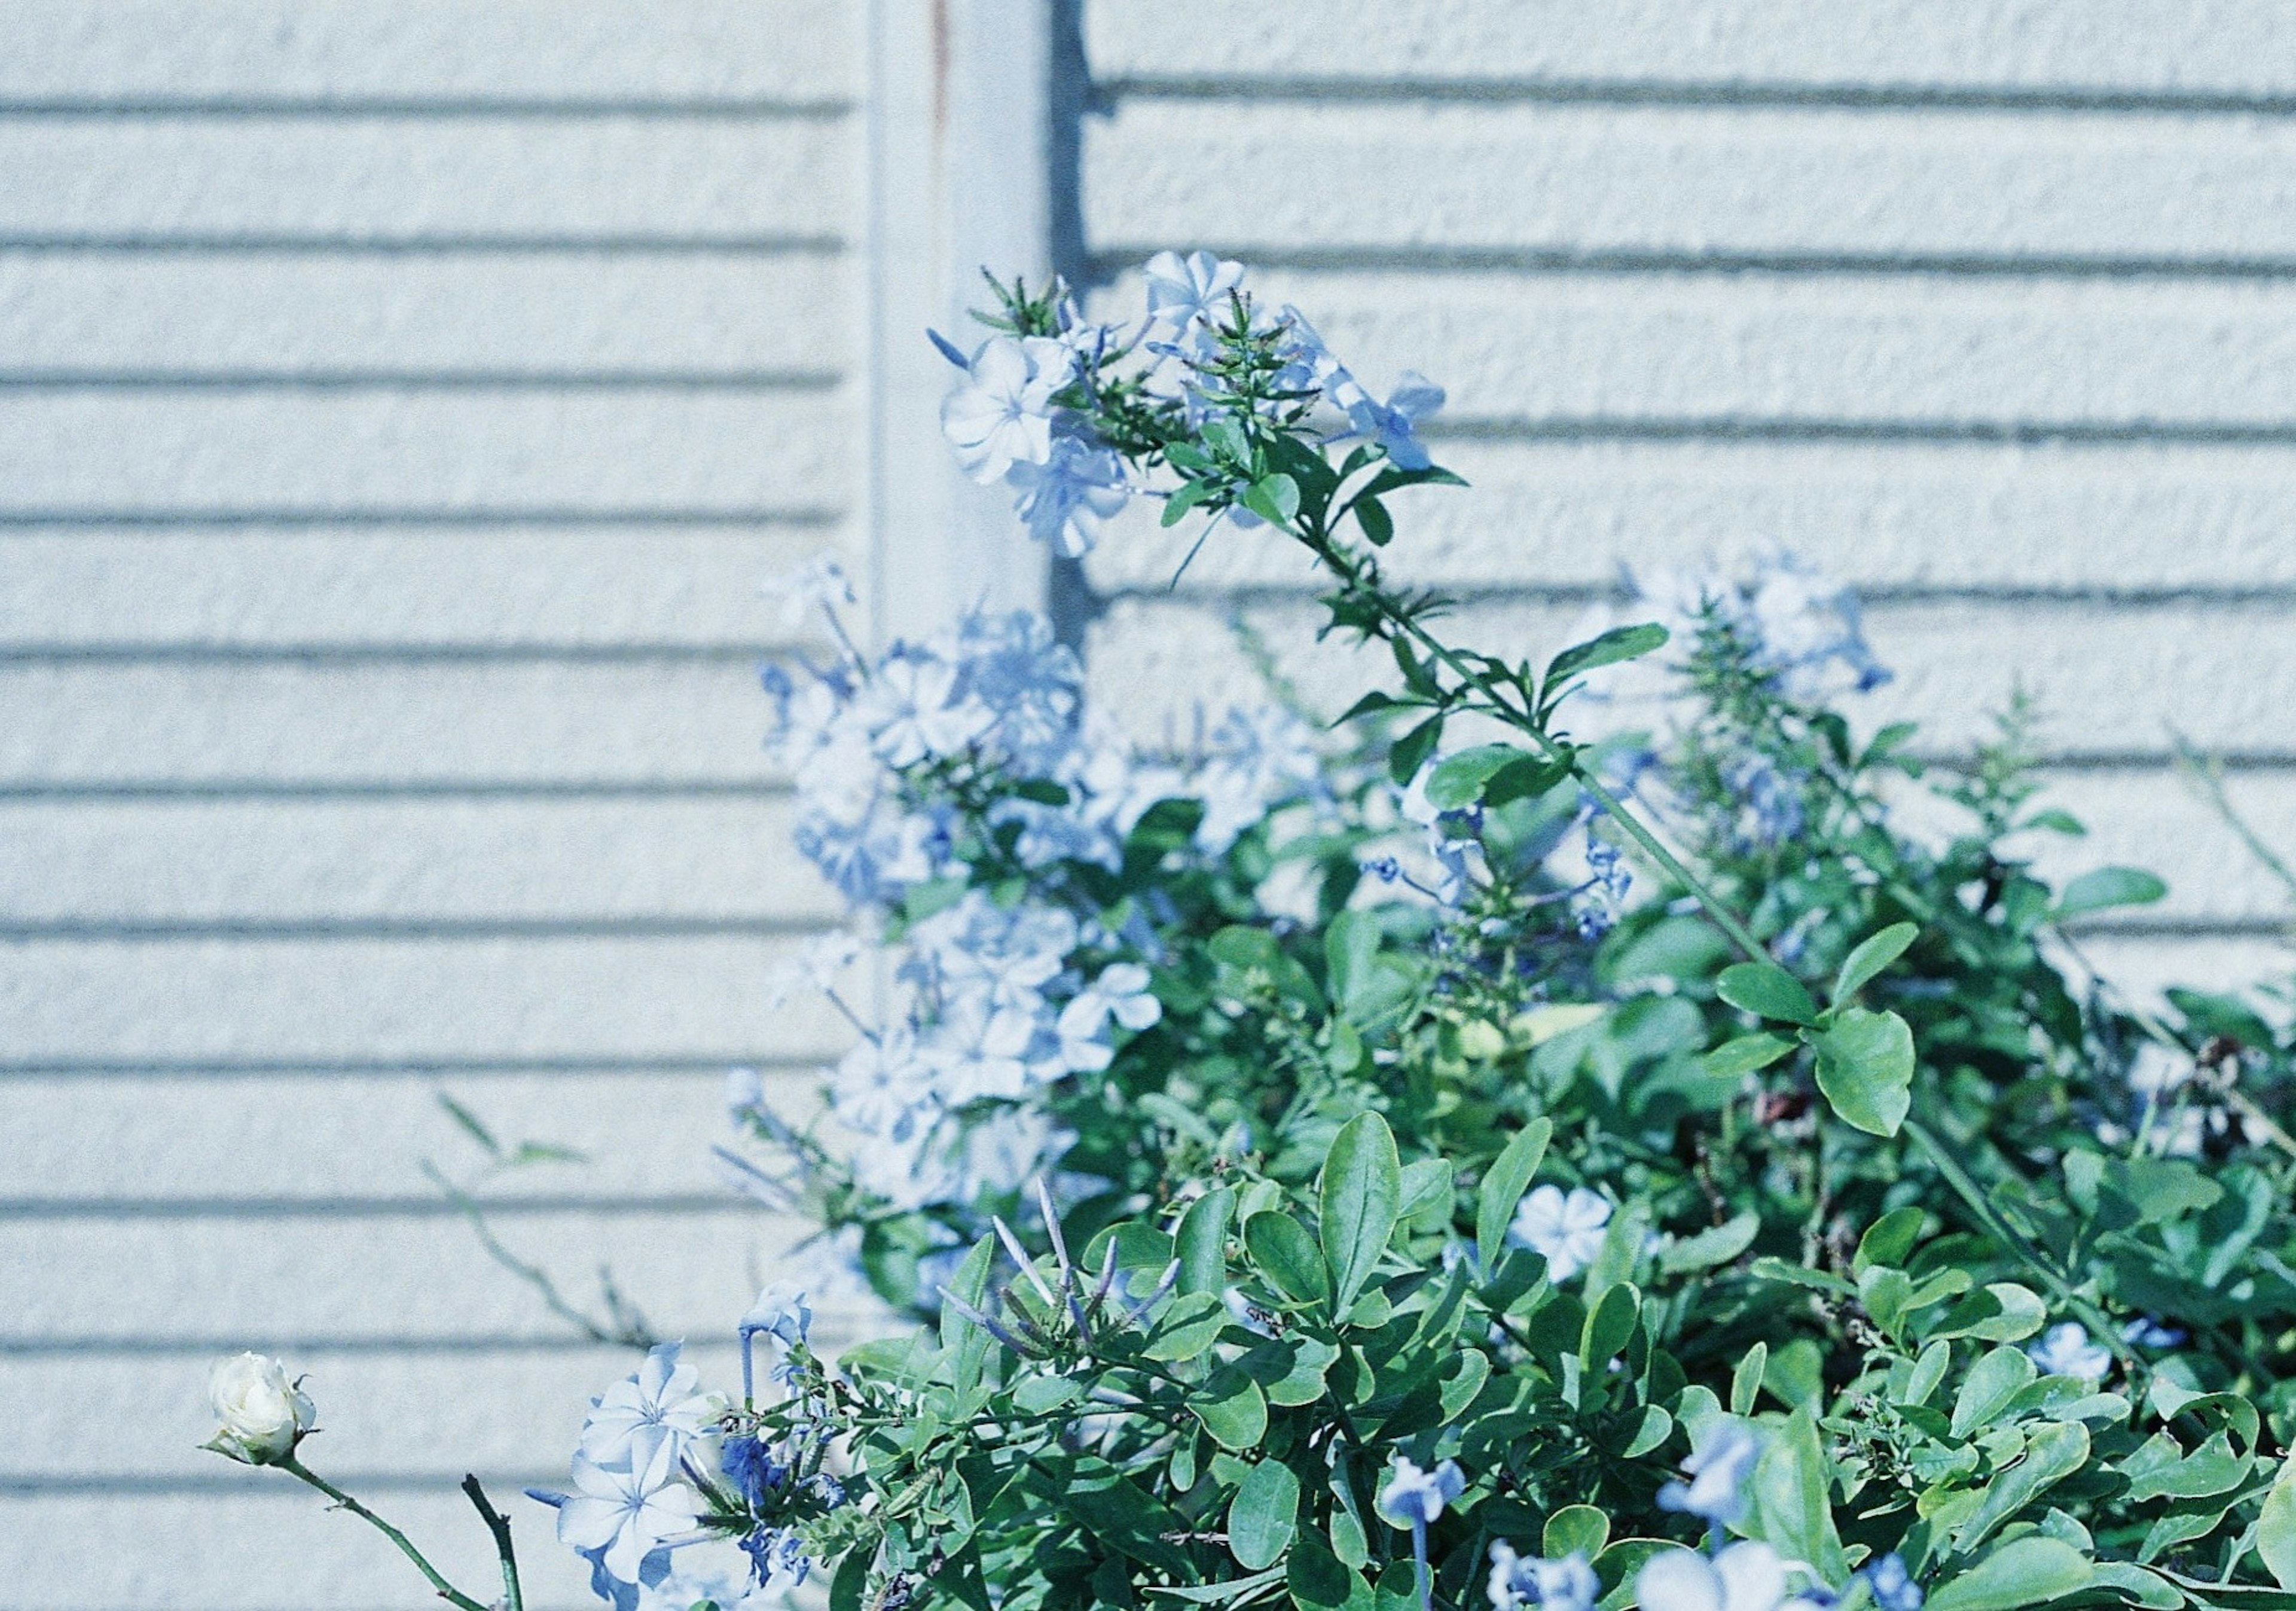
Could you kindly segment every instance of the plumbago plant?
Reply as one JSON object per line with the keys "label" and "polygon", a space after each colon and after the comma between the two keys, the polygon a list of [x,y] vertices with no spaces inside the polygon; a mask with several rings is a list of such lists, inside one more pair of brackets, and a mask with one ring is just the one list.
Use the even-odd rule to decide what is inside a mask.
{"label": "plumbago plant", "polygon": [[[1395,672],[1325,738],[1275,699],[1149,752],[1121,738],[1041,621],[979,617],[922,643],[767,674],[806,851],[854,905],[854,931],[807,960],[860,1034],[811,1116],[771,1110],[755,1080],[736,1078],[732,1178],[818,1234],[740,1323],[740,1394],[709,1395],[671,1342],[592,1402],[554,1527],[618,1607],[763,1606],[818,1572],[834,1611],[913,1607],[1626,1607],[1666,1611],[2002,1611],[2037,1606],[2296,1607],[2296,1144],[2286,1133],[2296,1034],[2269,1003],[2186,991],[2150,1012],[2079,968],[2068,920],[2161,894],[2158,879],[2105,867],[2054,887],[2034,870],[2038,843],[2079,825],[2037,801],[2021,710],[1965,771],[1926,776],[1904,726],[1866,731],[1844,707],[1882,678],[1848,596],[1783,556],[1701,577],[1647,577],[1621,624],[1532,659],[1455,642],[1439,601],[1388,576],[1398,494],[1451,483],[1416,431],[1441,394],[1416,378],[1377,400],[1292,309],[1260,307],[1235,266],[1200,254],[1150,263],[1144,317],[1087,323],[1062,288],[1004,287],[943,417],[959,456],[1048,542],[1076,553],[1131,499],[1159,500],[1166,525],[1273,527],[1320,567],[1331,630],[1384,647]],[[245,1358],[218,1369],[219,1451],[285,1469],[387,1526],[300,1463],[313,1407],[275,1363]],[[812,1305],[863,1284],[921,1326],[825,1358],[811,1343]],[[839,990],[865,940],[891,957],[892,1010],[868,1019]],[[510,1527],[472,1484],[517,1605]],[[824,569],[808,585],[836,626],[842,579]],[[392,1533],[450,1600],[478,1606]]]}

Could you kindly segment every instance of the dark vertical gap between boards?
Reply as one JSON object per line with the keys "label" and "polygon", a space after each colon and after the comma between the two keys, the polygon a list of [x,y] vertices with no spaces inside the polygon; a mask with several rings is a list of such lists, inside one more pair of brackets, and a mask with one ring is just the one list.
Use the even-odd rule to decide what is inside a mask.
{"label": "dark vertical gap between boards", "polygon": [[[1051,267],[1081,294],[1090,286],[1091,263],[1085,237],[1081,193],[1081,142],[1084,118],[1096,109],[1083,43],[1083,0],[1048,0],[1050,37],[1046,165]],[[1080,560],[1053,555],[1048,563],[1046,607],[1057,640],[1081,653],[1088,626],[1107,609],[1107,601],[1095,592]]]}

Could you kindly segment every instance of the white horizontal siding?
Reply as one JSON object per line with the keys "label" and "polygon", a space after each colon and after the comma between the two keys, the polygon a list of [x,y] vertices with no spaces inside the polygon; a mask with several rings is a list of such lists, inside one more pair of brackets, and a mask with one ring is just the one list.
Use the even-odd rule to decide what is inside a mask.
{"label": "white horizontal siding", "polygon": [[[488,1178],[482,1191],[491,1198],[638,1200],[706,1197],[718,1190],[705,1142],[726,1132],[720,1071],[675,1067],[612,1069],[282,1071],[258,1076],[226,1069],[192,1070],[163,1077],[147,1072],[25,1074],[0,1083],[0,1113],[20,1173],[10,1196],[22,1201],[37,1182],[44,1206],[192,1214],[242,1203],[245,1212],[321,1213],[344,1201],[414,1208],[426,1205],[425,1157],[462,1178],[484,1161],[436,1100],[447,1091],[512,1145],[530,1140],[577,1149],[584,1161],[528,1165]],[[805,1114],[815,1084],[809,1064],[769,1065],[760,1072],[779,1103],[792,1114]],[[229,1179],[218,1179],[217,1159],[231,1158]]]}
{"label": "white horizontal siding", "polygon": [[2296,250],[2296,209],[2287,205],[2296,129],[2276,119],[1971,110],[1426,104],[1324,105],[1123,100],[1105,122],[1087,126],[1083,159],[1086,226],[1095,251],[1128,256],[1169,241],[1198,241],[1280,260],[1344,253],[1444,258],[1490,254],[1551,257],[1888,261],[1906,258],[2113,265],[2286,261]]}
{"label": "white horizontal siding", "polygon": [[842,909],[791,842],[793,814],[786,798],[432,798],[408,799],[0,799],[0,838],[12,852],[0,865],[0,932],[29,926],[194,928],[200,925],[606,925],[654,920],[777,924],[827,920]]}
{"label": "white horizontal siding", "polygon": [[639,98],[806,102],[857,95],[861,78],[859,8],[784,0],[688,0],[670,10],[644,0],[492,0],[483,6],[428,0],[338,0],[317,9],[289,0],[121,0],[92,8],[71,0],[4,0],[0,29],[12,46],[0,64],[0,94],[32,103],[172,102],[231,99],[613,102]]}
{"label": "white horizontal siding", "polygon": [[[483,1534],[451,1485],[474,1466],[517,1514],[537,1607],[578,1604],[586,1588],[515,1482],[563,1471],[570,1426],[622,1359],[586,1348],[487,1255],[421,1173],[425,1157],[463,1173],[478,1156],[434,1100],[455,1093],[509,1138],[557,1141],[596,1156],[491,1180],[504,1238],[590,1303],[601,1260],[661,1326],[718,1340],[792,1233],[710,1175],[727,1066],[755,1063],[792,1112],[852,1032],[817,1001],[776,1006],[771,976],[834,905],[790,841],[791,806],[763,758],[759,657],[815,643],[759,587],[826,545],[865,575],[862,7],[782,4],[0,4],[0,1119],[16,1141],[0,1214],[0,1409],[34,1434],[0,1482],[0,1607],[21,1609],[405,1605],[420,1583],[360,1527],[198,1452],[208,1356],[222,1347],[314,1345],[324,1468],[368,1478],[473,1586],[487,1582]],[[102,1379],[152,1407],[151,1437],[94,1437],[58,1407]]]}
{"label": "white horizontal siding", "polygon": [[0,703],[14,718],[0,727],[0,787],[16,790],[164,787],[283,790],[511,786],[532,790],[762,785],[774,778],[758,741],[768,716],[748,656],[579,661],[559,657],[423,658],[398,659],[173,658],[0,662]]}
{"label": "white horizontal siding", "polygon": [[[1791,429],[1799,424],[1908,435],[2255,433],[2283,437],[2296,409],[2296,283],[2059,278],[1947,280],[1907,274],[1606,276],[1565,273],[1533,278],[1482,269],[1429,282],[1409,274],[1269,273],[1258,278],[1263,296],[1310,311],[1316,331],[1375,386],[1410,368],[1439,377],[1447,392],[1444,429],[1534,433],[1647,429]],[[1108,300],[1113,309],[1139,305],[1137,277],[1127,274]]]}
{"label": "white horizontal siding", "polygon": [[[167,1607],[171,1611],[398,1611],[422,1603],[428,1591],[406,1586],[414,1570],[390,1543],[356,1518],[328,1509],[321,1497],[275,1473],[243,1471],[228,1486],[179,1492],[95,1492],[0,1496],[0,1536],[12,1541],[9,1611],[85,1605]],[[469,1503],[455,1488],[455,1478],[374,1495],[377,1504],[454,1582],[480,1589],[499,1581],[490,1541]],[[587,1587],[586,1562],[554,1541],[548,1514],[502,1484],[488,1487],[495,1503],[512,1510],[528,1605],[537,1610],[595,1605]],[[176,1378],[194,1392],[203,1390],[203,1370],[186,1370]],[[59,1548],[58,1541],[94,1541],[89,1549]]]}
{"label": "white horizontal siding", "polygon": [[0,519],[235,515],[521,514],[570,511],[692,512],[822,519],[837,512],[849,470],[846,457],[858,411],[832,397],[741,388],[724,391],[640,386],[606,390],[417,387],[387,384],[350,389],[75,387],[0,393]]}
{"label": "white horizontal siding", "polygon": [[2296,91],[2296,53],[2273,0],[1975,0],[1945,8],[1919,0],[1620,0],[1595,9],[1562,0],[1447,0],[1404,7],[1374,0],[1325,0],[1305,28],[1296,9],[1272,0],[1189,0],[1148,7],[1102,2],[1087,8],[1087,46],[1098,73],[1118,83],[1251,80],[1271,91],[1332,84],[1382,86],[1404,78],[1421,94],[1432,86],[1575,86],[1804,88],[1882,94],[1896,91],[2182,95],[2279,96]]}
{"label": "white horizontal siding", "polygon": [[850,1038],[840,1019],[808,996],[777,1007],[766,985],[795,948],[787,938],[742,934],[369,937],[355,932],[345,936],[33,937],[1,941],[0,1010],[9,1025],[7,1063],[33,1070],[84,1066],[361,1064],[685,1059],[705,1065],[829,1054]]}
{"label": "white horizontal siding", "polygon": [[[846,332],[833,316],[845,294],[840,260],[829,253],[718,250],[482,250],[405,256],[328,249],[230,252],[0,251],[0,379],[307,378],[317,381],[402,375],[437,382],[473,378],[601,380],[650,375],[816,382],[834,376],[847,357]],[[759,317],[766,306],[782,307],[790,317]]]}
{"label": "white horizontal siding", "polygon": [[768,648],[794,637],[766,585],[824,549],[841,549],[859,568],[851,525],[700,514],[590,519],[563,514],[482,521],[356,520],[303,526],[173,520],[148,525],[62,524],[0,528],[0,653],[180,651],[204,644],[237,652],[523,650]]}
{"label": "white horizontal siding", "polygon": [[[2296,457],[2278,445],[1743,441],[1712,436],[1677,441],[1446,441],[1439,454],[1472,487],[1409,490],[1392,499],[1401,534],[1386,560],[1398,577],[1456,588],[1610,589],[1621,568],[1696,566],[1710,552],[1774,541],[1822,559],[1829,569],[1873,593],[1910,589],[2125,594],[2177,591],[2234,594],[2296,585]],[[1091,559],[1093,577],[1106,590],[1163,591],[1196,541],[1193,526],[1158,531],[1153,511],[1136,511]],[[1310,585],[1305,557],[1292,544],[1223,527],[1188,563],[1183,587]]]}
{"label": "white horizontal siding", "polygon": [[[1897,678],[1850,707],[1862,726],[1904,719],[1922,724],[1922,750],[1942,757],[1961,755],[1992,732],[1992,716],[2021,683],[2038,703],[2044,756],[2087,763],[2169,754],[2172,726],[2204,748],[2284,762],[2296,753],[2283,714],[2296,699],[2296,666],[2284,652],[2296,614],[2288,603],[2172,603],[2123,609],[1980,599],[1876,605],[1865,612],[1867,634]],[[1338,635],[1315,642],[1324,612],[1309,603],[1252,602],[1234,612],[1200,601],[1136,598],[1118,601],[1095,628],[1093,677],[1109,691],[1124,690],[1119,710],[1142,733],[1186,732],[1196,707],[1231,701],[1258,684],[1230,616],[1258,633],[1305,695],[1334,716],[1365,687],[1393,681],[1392,660],[1382,649],[1360,650]],[[1446,635],[1481,649],[1542,663],[1584,625],[1576,604],[1507,601],[1464,605],[1444,617]],[[1589,727],[1609,729],[1620,719],[1598,707],[1581,707]]]}
{"label": "white horizontal siding", "polygon": [[[2271,936],[2288,899],[2169,765],[2172,729],[2242,762],[2232,788],[2268,838],[2292,845],[2290,698],[2296,693],[2296,393],[2290,390],[2296,48],[2272,4],[2005,0],[1947,8],[1896,0],[1637,0],[1609,8],[1452,0],[1397,7],[1341,0],[1309,26],[1267,0],[1141,8],[1094,0],[1083,17],[1097,102],[1082,127],[1080,217],[1101,307],[1128,306],[1147,252],[1203,244],[1247,258],[1269,300],[1295,302],[1372,383],[1416,368],[1450,393],[1430,440],[1473,487],[1398,495],[1392,573],[1461,596],[1449,629],[1463,641],[1543,658],[1620,577],[1782,542],[1864,590],[1869,636],[1898,680],[1858,707],[1864,722],[1918,717],[1931,754],[1964,754],[2014,685],[2037,694],[2054,786],[2093,826],[2088,840],[2037,847],[2055,874],[2107,860],[2156,866],[2173,895],[2094,945],[2147,987],[2184,972],[2218,985],[2286,966]],[[1312,642],[1314,579],[1296,552],[1263,536],[1218,531],[1169,588],[1197,535],[1136,511],[1094,558],[1089,574],[1111,607],[1095,626],[1093,674],[1144,732],[1177,730],[1252,675],[1226,621],[1240,614],[1319,705],[1392,674],[1375,658]]]}
{"label": "white horizontal siding", "polygon": [[474,115],[452,119],[347,113],[327,118],[151,114],[138,117],[45,115],[0,120],[0,167],[15,177],[0,194],[0,240],[70,244],[201,241],[372,243],[659,241],[832,242],[850,225],[852,139],[845,119],[603,115]]}

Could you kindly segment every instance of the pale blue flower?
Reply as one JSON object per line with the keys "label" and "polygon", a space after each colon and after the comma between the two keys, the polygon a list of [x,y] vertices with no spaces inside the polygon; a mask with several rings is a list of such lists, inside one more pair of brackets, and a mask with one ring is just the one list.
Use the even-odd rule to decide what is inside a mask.
{"label": "pale blue flower", "polygon": [[2134,1346],[2158,1351],[2170,1350],[2182,1346],[2188,1339],[2187,1332],[2147,1317],[2139,1317],[2129,1321],[2122,1329],[2123,1340]]}
{"label": "pale blue flower", "polygon": [[[742,1357],[743,1396],[745,1403],[754,1402],[753,1351],[756,1340],[762,1336],[777,1341],[785,1351],[807,1341],[814,1313],[804,1289],[775,1282],[763,1288],[736,1328]],[[791,1368],[787,1360],[773,1373],[777,1379],[788,1380]]]}
{"label": "pale blue flower", "polygon": [[1047,339],[998,336],[982,344],[968,367],[968,380],[944,401],[942,426],[964,468],[975,480],[988,485],[1001,480],[1015,462],[1046,463],[1052,452],[1054,397],[1072,376],[1076,356],[1060,342]]}
{"label": "pale blue flower", "polygon": [[[686,1611],[706,1602],[721,1611],[779,1611],[787,1604],[783,1591],[754,1585],[747,1559],[734,1540],[712,1538],[656,1552],[642,1571],[632,1611]],[[658,1558],[662,1562],[658,1578],[652,1569]]]}
{"label": "pale blue flower", "polygon": [[1430,1471],[1399,1453],[1394,1457],[1388,1482],[1378,1496],[1379,1513],[1396,1526],[1428,1525],[1439,1519],[1447,1505],[1458,1500],[1465,1486],[1464,1475],[1455,1460],[1443,1460]]}
{"label": "pale blue flower", "polygon": [[652,1348],[635,1374],[609,1388],[594,1403],[584,1425],[580,1444],[582,1456],[599,1466],[619,1470],[630,1469],[650,1449],[653,1432],[661,1432],[672,1461],[681,1455],[686,1442],[700,1435],[714,1418],[714,1407],[699,1391],[699,1377],[693,1366],[680,1362],[681,1343],[668,1342]]}
{"label": "pale blue flower", "polygon": [[1209,251],[1198,250],[1184,258],[1173,250],[1158,252],[1145,266],[1146,305],[1152,323],[1176,336],[1198,321],[1219,319],[1232,292],[1239,287],[1245,271],[1240,263],[1218,258]]}
{"label": "pale blue flower", "polygon": [[1660,1509],[1699,1516],[1718,1527],[1741,1521],[1746,1510],[1745,1484],[1762,1454],[1763,1443],[1760,1437],[1735,1420],[1724,1419],[1711,1427],[1682,1467],[1693,1477],[1691,1483],[1669,1482],[1661,1488],[1656,1499]]}
{"label": "pale blue flower", "polygon": [[630,1466],[625,1469],[609,1469],[578,1453],[571,1469],[576,1492],[559,1507],[557,1528],[561,1541],[579,1550],[598,1550],[606,1573],[623,1582],[636,1582],[642,1560],[663,1540],[690,1529],[704,1506],[695,1491],[676,1481],[676,1443],[666,1427],[657,1426],[640,1429],[630,1441]]}
{"label": "pale blue flower", "polygon": [[851,584],[836,553],[825,551],[812,557],[794,570],[769,579],[761,590],[767,597],[780,600],[783,625],[793,628],[816,609],[833,616],[840,603],[850,607],[857,602]]}
{"label": "pale blue flower", "polygon": [[1558,1283],[1571,1279],[1587,1267],[1601,1250],[1613,1207],[1601,1194],[1583,1188],[1572,1188],[1566,1196],[1562,1189],[1549,1183],[1534,1189],[1520,1204],[1509,1229],[1508,1240],[1538,1252],[1546,1259],[1548,1279]]}
{"label": "pale blue flower", "polygon": [[1643,1611],[1779,1611],[1788,1604],[1788,1567],[1770,1545],[1756,1541],[1741,1541],[1723,1549],[1711,1559],[1687,1549],[1667,1550],[1647,1560],[1637,1574],[1634,1593]]}
{"label": "pale blue flower", "polygon": [[1078,559],[1092,551],[1106,521],[1122,511],[1133,492],[1120,458],[1111,449],[1070,435],[1056,436],[1046,462],[1016,461],[1006,472],[1005,482],[1016,491],[1014,508],[1032,536],[1062,557]]}
{"label": "pale blue flower", "polygon": [[2078,1322],[2067,1321],[2050,1326],[2039,1339],[2027,1345],[2025,1352],[2044,1374],[2067,1376],[2095,1384],[2101,1382],[2112,1369],[2113,1356],[2109,1347],[2092,1342],[2085,1327]]}
{"label": "pale blue flower", "polygon": [[1520,1556],[1503,1541],[1492,1544],[1487,1595],[1495,1611],[1521,1611],[1534,1606],[1543,1611],[1589,1611],[1601,1592],[1600,1583],[1584,1553],[1575,1551],[1557,1560]]}
{"label": "pale blue flower", "polygon": [[739,1547],[750,1557],[752,1572],[759,1588],[769,1586],[777,1574],[790,1574],[791,1589],[802,1585],[811,1568],[811,1558],[805,1554],[801,1540],[793,1529],[778,1529],[761,1525],[741,1541]]}
{"label": "pale blue flower", "polygon": [[956,1108],[983,1099],[1017,1099],[1032,1084],[1025,1057],[1038,1030],[1034,1014],[1019,1009],[996,1006],[984,994],[963,996],[945,1004],[941,1018],[919,1032],[920,1058],[931,1068],[935,1093],[943,1107]]}
{"label": "pale blue flower", "polygon": [[987,728],[992,715],[984,706],[958,698],[958,668],[928,650],[904,646],[882,660],[859,699],[857,715],[868,728],[874,753],[889,766],[903,769],[926,758],[960,754]]}
{"label": "pale blue flower", "polygon": [[1444,390],[1414,372],[1406,372],[1385,404],[1376,401],[1357,382],[1332,389],[1332,399],[1348,413],[1354,435],[1365,438],[1382,449],[1398,468],[1413,470],[1429,469],[1432,460],[1415,435],[1416,423],[1439,411],[1447,397]]}
{"label": "pale blue flower", "polygon": [[1920,1611],[1925,1598],[1923,1590],[1913,1581],[1902,1556],[1892,1550],[1861,1568],[1855,1575],[1864,1580],[1879,1611]]}

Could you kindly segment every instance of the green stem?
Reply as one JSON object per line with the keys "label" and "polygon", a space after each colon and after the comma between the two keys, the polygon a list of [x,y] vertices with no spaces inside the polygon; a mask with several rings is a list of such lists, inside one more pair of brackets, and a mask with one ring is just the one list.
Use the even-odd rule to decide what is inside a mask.
{"label": "green stem", "polygon": [[494,1611],[490,1607],[457,1590],[445,1579],[399,1529],[384,1520],[353,1497],[308,1469],[291,1455],[275,1463],[281,1468],[326,1495],[337,1507],[364,1519],[384,1534],[419,1569],[439,1595],[462,1611]]}
{"label": "green stem", "polygon": [[466,1474],[461,1485],[495,1539],[504,1587],[504,1611],[523,1611],[522,1593],[508,1517],[493,1509],[475,1475]]}
{"label": "green stem", "polygon": [[2128,1346],[2109,1318],[2095,1304],[2079,1293],[2021,1236],[2001,1217],[1959,1165],[1922,1124],[1908,1119],[1903,1126],[1984,1226],[2042,1280],[2063,1306],[2077,1313],[2098,1342],[2103,1343],[2132,1374],[2149,1366]]}
{"label": "green stem", "polygon": [[[1488,701],[1496,714],[1532,740],[1547,760],[1565,759],[1565,752],[1545,732],[1532,714],[1505,698],[1502,689],[1414,620],[1392,609],[1377,586],[1365,583],[1359,569],[1326,537],[1298,532],[1292,534],[1341,578],[1350,591],[1370,597],[1393,628],[1404,632]],[[1768,961],[1767,950],[1747,926],[1605,786],[1573,754],[1567,757],[1571,774],[1580,786],[1651,859],[1696,898],[1708,916],[1749,961]]]}

